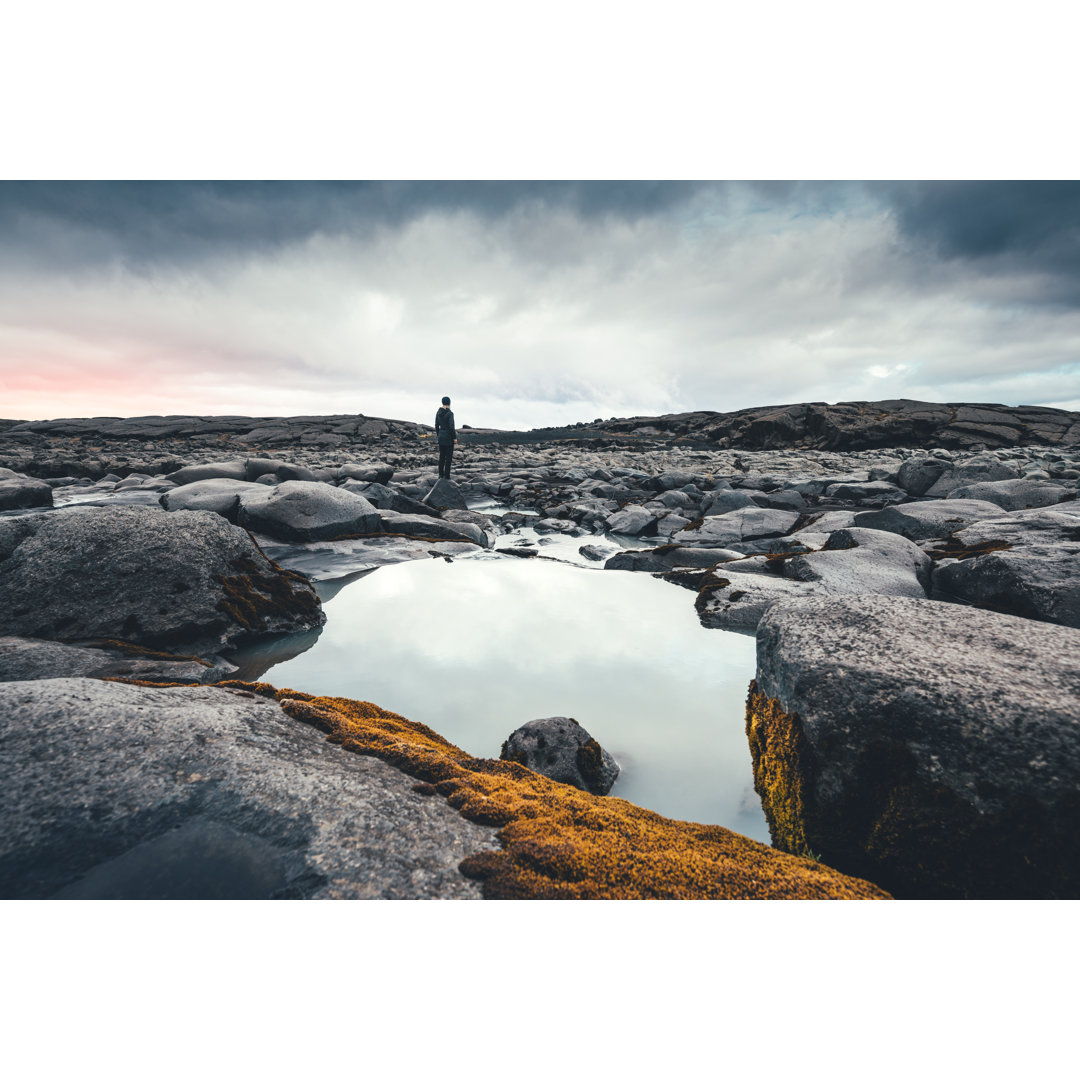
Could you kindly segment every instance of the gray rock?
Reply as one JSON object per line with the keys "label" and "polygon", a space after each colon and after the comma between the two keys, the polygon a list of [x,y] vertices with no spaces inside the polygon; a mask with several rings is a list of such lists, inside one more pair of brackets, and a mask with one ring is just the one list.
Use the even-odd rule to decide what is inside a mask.
{"label": "gray rock", "polygon": [[454,481],[440,478],[434,484],[421,501],[428,506],[438,510],[453,509],[464,510],[468,508],[466,501],[459,487]]}
{"label": "gray rock", "polygon": [[473,523],[465,522],[449,522],[423,515],[410,515],[380,510],[378,514],[381,520],[383,534],[393,535],[438,541],[468,541],[483,547],[490,547],[490,541],[483,529]]}
{"label": "gray rock", "polygon": [[480,898],[481,889],[456,869],[463,856],[497,847],[492,829],[467,822],[442,799],[417,793],[415,781],[382,762],[330,744],[320,732],[287,716],[278,704],[242,691],[211,687],[147,688],[81,678],[0,684],[0,751],[4,780],[0,818],[0,895],[9,898],[241,899],[246,898]]}
{"label": "gray rock", "polygon": [[224,679],[237,670],[232,664],[212,664],[186,657],[142,654],[113,647],[79,647],[46,640],[0,636],[0,682],[8,682],[65,677],[148,679],[181,683],[204,684]]}
{"label": "gray rock", "polygon": [[226,462],[218,462],[187,466],[166,475],[165,479],[180,486],[211,479],[225,479],[239,481],[249,480],[246,460],[234,460]]}
{"label": "gray rock", "polygon": [[574,718],[551,717],[528,722],[515,730],[502,745],[500,759],[516,762],[557,782],[568,784],[597,795],[607,795],[621,770],[615,760]]}
{"label": "gray rock", "polygon": [[339,473],[340,477],[384,485],[389,483],[394,474],[394,467],[381,462],[377,462],[366,465],[361,465],[348,463],[340,466]]}
{"label": "gray rock", "polygon": [[1015,466],[1002,461],[992,455],[977,455],[955,464],[936,481],[925,493],[928,497],[942,499],[951,497],[951,493],[958,488],[977,483],[1017,478],[1021,473]]}
{"label": "gray rock", "polygon": [[53,506],[53,488],[45,482],[25,477],[16,477],[7,479],[0,479],[0,510],[10,510]]}
{"label": "gray rock", "polygon": [[950,541],[930,553],[941,560],[932,573],[935,594],[1022,617],[1080,628],[1080,517],[1055,510],[1029,510],[980,521],[954,534]]}
{"label": "gray rock", "polygon": [[899,535],[870,529],[852,528],[832,532],[822,550],[773,561],[780,566],[782,575],[793,580],[815,583],[821,590],[833,595],[868,593],[897,596],[924,597],[929,593],[932,560],[914,543]]}
{"label": "gray rock", "polygon": [[265,485],[233,479],[214,478],[196,481],[174,488],[160,495],[158,502],[167,511],[190,510],[204,510],[216,513],[235,523],[239,518],[241,498],[247,493],[254,491],[261,496],[265,490]]}
{"label": "gray rock", "polygon": [[778,605],[768,612],[759,627],[757,688],[764,700],[751,698],[747,721],[758,786],[777,848],[802,854],[809,848],[828,865],[872,880],[899,896],[987,898],[1080,897],[1080,739],[1075,703],[1080,699],[1080,632],[972,608],[908,598],[864,596]]}
{"label": "gray rock", "polygon": [[657,523],[657,519],[655,515],[641,506],[631,504],[608,516],[606,522],[606,529],[613,533],[630,536],[655,535]]}
{"label": "gray rock", "polygon": [[1059,503],[1071,493],[1062,483],[1044,482],[1026,477],[1022,478],[978,483],[957,488],[951,492],[950,499],[975,499],[992,502],[1007,511],[1012,511],[1049,506]]}
{"label": "gray rock", "polygon": [[591,561],[600,561],[606,559],[609,554],[608,549],[602,548],[596,545],[581,545],[578,550],[581,555]]}
{"label": "gray rock", "polygon": [[211,513],[130,507],[89,508],[73,507],[21,518],[0,519],[0,633],[73,642],[107,638],[203,656],[214,655],[238,641],[264,634],[302,631],[326,621],[314,590],[306,579],[273,566],[244,530]]}
{"label": "gray rock", "polygon": [[752,496],[745,491],[730,489],[732,490],[719,490],[709,494],[702,503],[702,515],[706,517],[723,515],[735,510],[757,506]]}
{"label": "gray rock", "polygon": [[753,502],[757,505],[764,508],[786,510],[800,513],[804,511],[808,505],[802,494],[793,490],[783,490],[753,496]]}
{"label": "gray rock", "polygon": [[856,483],[840,483],[829,485],[824,492],[826,498],[859,503],[866,502],[878,502],[890,500],[899,500],[905,497],[905,492],[895,485],[884,481],[865,481]]}
{"label": "gray rock", "polygon": [[701,626],[743,632],[753,632],[767,611],[777,603],[825,594],[824,590],[813,583],[804,583],[767,573],[751,573],[747,567],[734,572],[733,567],[740,564],[727,564],[712,571],[701,581],[696,606]]}
{"label": "gray rock", "polygon": [[259,486],[245,494],[240,506],[239,523],[247,529],[282,540],[301,542],[330,539],[346,536],[378,533],[381,528],[378,511],[363,497],[323,483],[297,480],[284,482],[269,488]]}
{"label": "gray rock", "polygon": [[692,525],[673,534],[672,539],[675,544],[698,546],[727,547],[740,541],[783,536],[788,532],[798,519],[799,515],[789,511],[764,509],[754,506],[735,510],[719,516],[704,518],[699,526]]}
{"label": "gray rock", "polygon": [[994,503],[975,499],[938,499],[930,501],[904,504],[856,514],[853,524],[859,528],[877,529],[898,534],[914,541],[945,537],[979,519],[1000,516],[1001,508]]}
{"label": "gray rock", "polygon": [[624,550],[613,555],[604,562],[604,570],[622,570],[636,572],[659,573],[671,569],[670,565],[657,557],[648,549],[642,550]]}
{"label": "gray rock", "polygon": [[916,497],[924,495],[940,477],[950,471],[950,463],[935,457],[916,457],[907,460],[899,467],[896,484],[910,495]]}

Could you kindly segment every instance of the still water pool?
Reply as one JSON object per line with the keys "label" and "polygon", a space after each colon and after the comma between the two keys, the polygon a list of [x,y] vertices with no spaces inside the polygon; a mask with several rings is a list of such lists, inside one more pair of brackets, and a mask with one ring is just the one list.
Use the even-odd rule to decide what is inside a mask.
{"label": "still water pool", "polygon": [[754,638],[699,626],[690,593],[644,575],[579,567],[542,559],[516,560],[484,553],[448,562],[438,558],[383,567],[346,584],[320,582],[328,622],[307,652],[273,664],[282,652],[263,651],[238,657],[245,677],[263,677],[280,687],[367,700],[427,725],[474,756],[497,757],[505,737],[527,720],[554,715],[573,716],[618,760],[622,771],[611,793],[677,819],[720,824],[768,844],[768,829],[752,784],[751,760],[744,729],[744,699],[755,668]]}

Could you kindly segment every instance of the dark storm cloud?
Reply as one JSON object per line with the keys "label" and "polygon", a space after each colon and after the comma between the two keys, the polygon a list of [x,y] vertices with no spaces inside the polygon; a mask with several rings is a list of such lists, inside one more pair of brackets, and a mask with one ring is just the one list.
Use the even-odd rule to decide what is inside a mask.
{"label": "dark storm cloud", "polygon": [[917,245],[927,246],[933,254],[950,260],[968,260],[991,272],[1035,272],[1052,276],[1045,298],[1047,302],[1080,305],[1080,181],[950,181],[866,185],[871,192],[884,200],[894,211],[901,234]]}
{"label": "dark storm cloud", "polygon": [[0,182],[0,233],[8,247],[31,252],[34,263],[75,266],[118,259],[129,263],[180,262],[224,253],[267,252],[317,235],[365,235],[380,227],[398,227],[428,212],[467,212],[492,221],[522,208],[563,209],[589,219],[618,218],[633,220],[661,214],[693,197],[701,185],[691,182],[630,181],[330,182],[253,181],[233,182],[16,182]]}

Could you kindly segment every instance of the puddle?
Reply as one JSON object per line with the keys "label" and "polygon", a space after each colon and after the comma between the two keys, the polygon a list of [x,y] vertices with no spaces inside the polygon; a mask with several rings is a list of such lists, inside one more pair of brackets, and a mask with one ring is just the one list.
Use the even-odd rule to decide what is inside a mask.
{"label": "puddle", "polygon": [[426,725],[475,756],[498,757],[503,740],[525,721],[552,715],[574,716],[618,760],[623,771],[611,793],[678,819],[720,824],[768,844],[768,829],[752,784],[751,761],[744,729],[744,699],[755,668],[755,638],[699,626],[689,593],[643,575],[581,568],[545,559],[514,560],[491,552],[449,561],[439,558],[387,566],[335,592],[321,584],[328,621],[312,648],[281,663],[282,651],[250,650],[237,657],[245,678],[263,677],[277,686],[370,701]]}

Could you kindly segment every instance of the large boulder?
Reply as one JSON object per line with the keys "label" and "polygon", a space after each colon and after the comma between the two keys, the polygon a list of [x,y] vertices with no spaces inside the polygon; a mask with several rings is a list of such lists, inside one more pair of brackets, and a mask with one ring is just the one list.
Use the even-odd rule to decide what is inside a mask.
{"label": "large boulder", "polygon": [[26,477],[13,476],[7,479],[0,478],[0,511],[53,506],[52,487],[43,481]]}
{"label": "large boulder", "polygon": [[924,492],[928,497],[942,499],[951,497],[953,492],[958,488],[977,483],[990,482],[1020,477],[1020,471],[1015,465],[1002,461],[992,454],[981,454],[956,463],[940,477]]}
{"label": "large boulder", "polygon": [[606,529],[613,533],[632,536],[655,535],[657,531],[657,518],[653,513],[641,506],[635,505],[629,505],[606,517]]}
{"label": "large boulder", "polygon": [[166,475],[167,480],[180,486],[211,479],[223,479],[237,481],[255,478],[248,476],[246,460],[234,460],[226,462],[217,462],[186,466]]}
{"label": "large boulder", "polygon": [[265,634],[306,630],[326,621],[311,582],[270,562],[245,531],[210,513],[133,507],[87,508],[73,507],[21,518],[0,519],[0,633],[72,642],[112,638],[160,649],[211,656],[241,640]]}
{"label": "large boulder", "polygon": [[438,510],[450,509],[467,510],[467,503],[457,484],[451,480],[439,478],[426,494],[421,501],[428,506]]}
{"label": "large boulder", "polygon": [[937,499],[929,501],[904,504],[856,514],[853,525],[860,528],[881,530],[896,533],[913,541],[945,537],[979,519],[1000,516],[1001,508],[994,503],[976,499]]}
{"label": "large boulder", "polygon": [[621,771],[617,762],[574,718],[550,717],[528,722],[515,730],[502,745],[500,759],[516,762],[555,781],[568,784],[596,795],[607,795]]}
{"label": "large boulder", "polygon": [[712,491],[702,502],[702,515],[706,517],[723,515],[735,510],[757,506],[754,500],[748,493],[736,489]]}
{"label": "large boulder", "polygon": [[0,684],[0,757],[4,778],[3,808],[0,812],[0,896],[7,898],[255,899],[265,898],[479,898],[480,886],[461,875],[457,865],[467,854],[498,849],[493,829],[466,821],[442,799],[418,793],[415,781],[387,764],[329,743],[321,732],[288,716],[280,705],[242,690],[212,687],[146,688],[84,678]]}
{"label": "large boulder", "polygon": [[950,494],[950,499],[975,499],[992,502],[1008,512],[1050,506],[1061,502],[1070,495],[1075,495],[1075,491],[1071,491],[1063,484],[1024,477],[1020,478],[977,483],[956,488]]}
{"label": "large boulder", "polygon": [[921,456],[908,459],[899,467],[896,484],[914,498],[924,495],[940,477],[952,471],[952,462],[936,457]]}
{"label": "large boulder", "polygon": [[304,542],[379,533],[381,529],[379,512],[362,496],[320,482],[290,480],[271,487],[257,485],[243,496],[239,514],[239,524],[254,532],[290,542]]}
{"label": "large boulder", "polygon": [[979,521],[958,532],[931,553],[939,561],[933,572],[933,588],[938,595],[1010,614],[1080,628],[1080,517],[1054,510],[1030,510]]}
{"label": "large boulder", "polygon": [[163,508],[170,511],[185,510],[204,510],[216,513],[235,523],[239,516],[241,499],[248,493],[255,493],[256,497],[261,497],[265,492],[265,486],[256,483],[226,478],[209,478],[188,483],[162,493],[157,500]]}
{"label": "large boulder", "polygon": [[806,600],[772,607],[758,627],[758,674],[748,702],[747,721],[756,781],[776,848],[794,853],[812,852],[828,865],[865,876],[900,896],[949,898],[1078,898],[1080,893],[1080,731],[1075,714],[1080,692],[1080,631],[934,601],[878,596]]}

